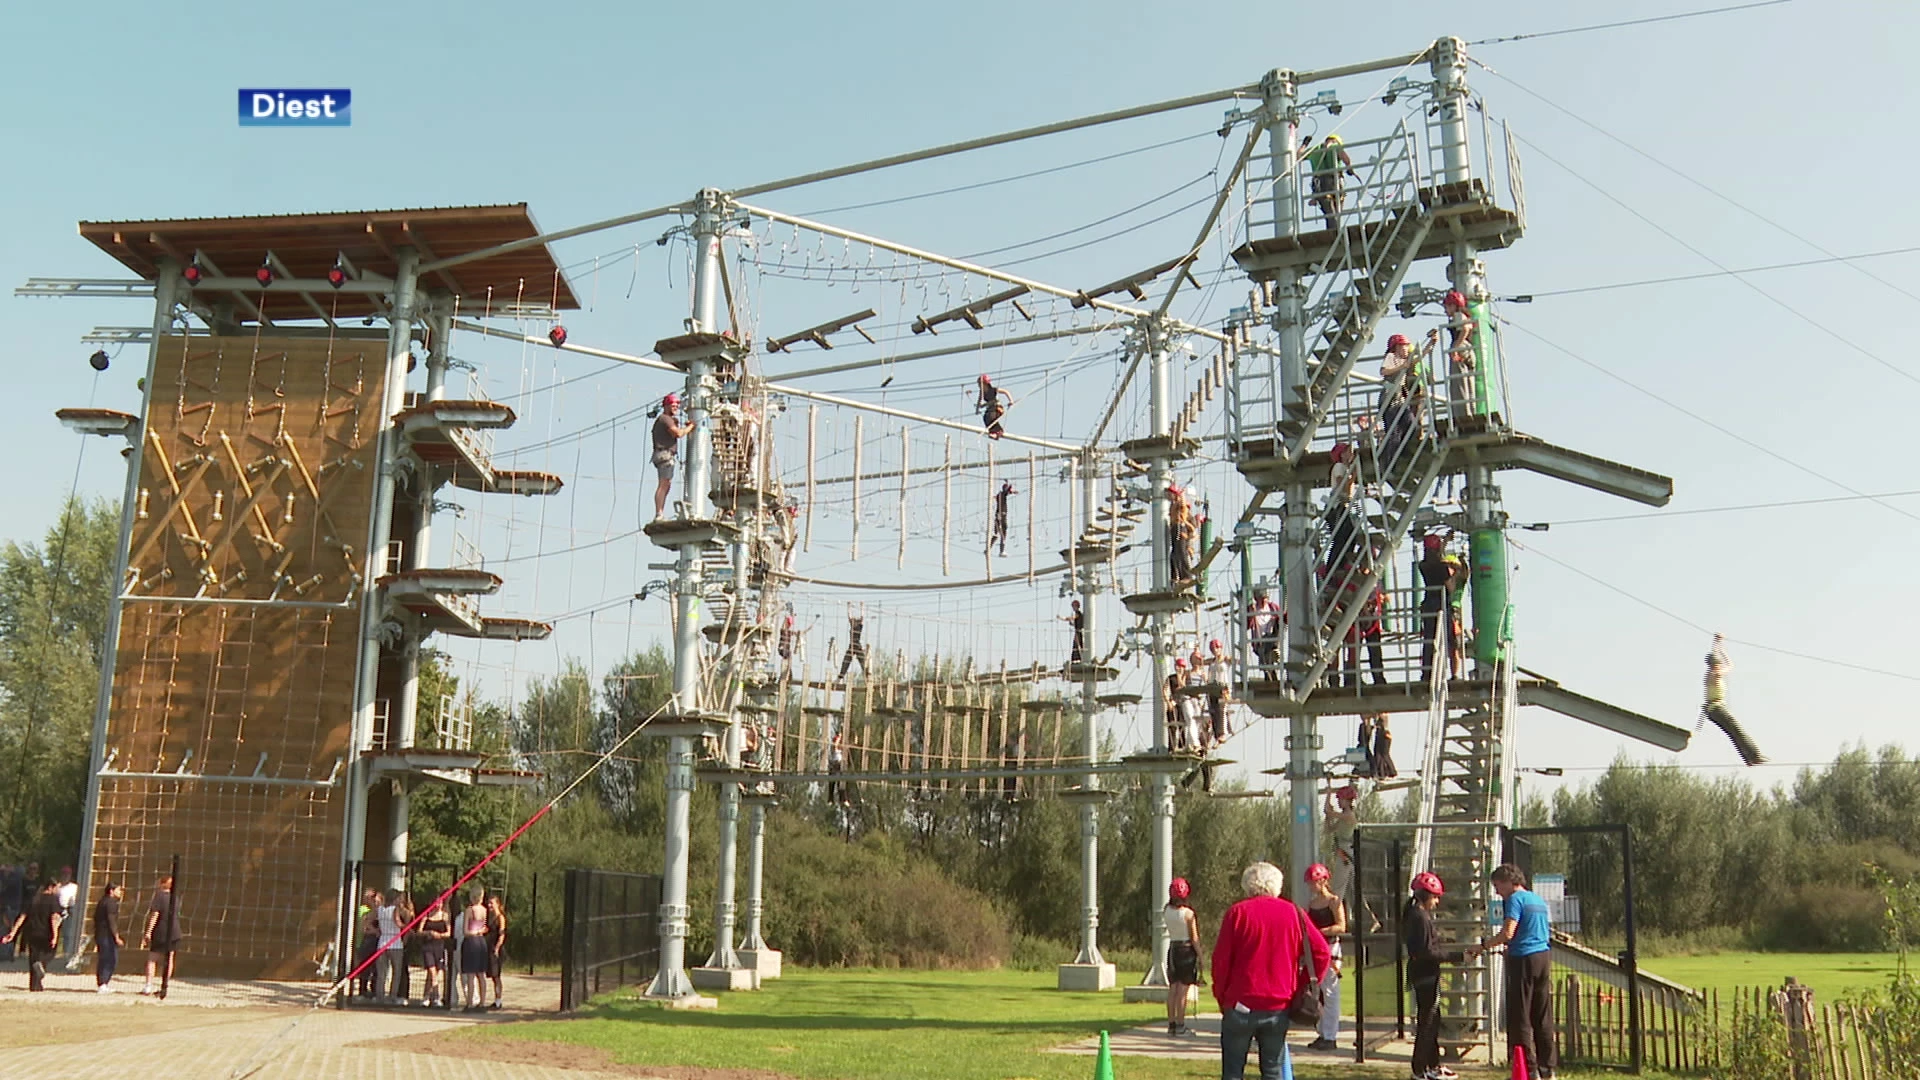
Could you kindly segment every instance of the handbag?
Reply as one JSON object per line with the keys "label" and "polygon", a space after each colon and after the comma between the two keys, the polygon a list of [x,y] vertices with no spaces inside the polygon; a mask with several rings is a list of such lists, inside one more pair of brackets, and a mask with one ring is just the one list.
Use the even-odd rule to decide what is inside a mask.
{"label": "handbag", "polygon": [[1317,979],[1313,976],[1306,913],[1295,905],[1300,914],[1301,934],[1301,952],[1298,967],[1296,988],[1285,1012],[1291,1023],[1302,1027],[1317,1027],[1322,1015],[1322,1003]]}

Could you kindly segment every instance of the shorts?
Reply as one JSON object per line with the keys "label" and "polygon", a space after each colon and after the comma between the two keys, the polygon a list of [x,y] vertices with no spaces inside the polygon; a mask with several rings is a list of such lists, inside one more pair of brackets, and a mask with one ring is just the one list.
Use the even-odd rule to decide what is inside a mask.
{"label": "shorts", "polygon": [[467,975],[476,975],[488,971],[490,964],[490,951],[484,938],[479,936],[469,936],[462,940],[459,955],[461,971]]}
{"label": "shorts", "polygon": [[657,452],[652,455],[651,461],[655,468],[657,477],[661,481],[671,482],[677,466],[677,457],[669,452]]}
{"label": "shorts", "polygon": [[447,942],[443,939],[424,941],[420,948],[421,962],[423,967],[429,969],[442,969],[446,967],[447,961]]}
{"label": "shorts", "polygon": [[1197,950],[1191,942],[1175,942],[1168,945],[1166,957],[1167,977],[1168,981],[1191,985],[1200,985],[1198,966],[1199,961]]}

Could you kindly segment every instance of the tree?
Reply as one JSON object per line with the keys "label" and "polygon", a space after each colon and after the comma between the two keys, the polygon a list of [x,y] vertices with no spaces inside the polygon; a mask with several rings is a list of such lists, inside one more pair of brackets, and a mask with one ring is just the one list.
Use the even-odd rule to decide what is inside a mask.
{"label": "tree", "polygon": [[0,802],[0,853],[43,856],[47,861],[74,859],[79,847],[92,721],[95,709],[119,514],[106,500],[71,500],[41,546],[9,542],[0,548],[0,777],[8,796]]}

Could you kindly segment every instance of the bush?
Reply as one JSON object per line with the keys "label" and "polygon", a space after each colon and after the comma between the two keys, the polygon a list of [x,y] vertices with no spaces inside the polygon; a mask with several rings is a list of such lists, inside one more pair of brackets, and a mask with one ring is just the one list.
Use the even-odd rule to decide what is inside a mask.
{"label": "bush", "polygon": [[1788,890],[1763,906],[1757,914],[1751,936],[1754,945],[1763,950],[1817,952],[1855,952],[1880,951],[1888,948],[1884,897],[1876,890],[1865,886],[1837,885],[1803,886]]}

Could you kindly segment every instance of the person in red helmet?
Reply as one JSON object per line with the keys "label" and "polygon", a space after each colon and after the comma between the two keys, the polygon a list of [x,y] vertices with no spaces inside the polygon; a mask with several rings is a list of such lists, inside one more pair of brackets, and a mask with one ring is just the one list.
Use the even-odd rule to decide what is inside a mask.
{"label": "person in red helmet", "polygon": [[1306,1048],[1315,1051],[1337,1051],[1340,1025],[1340,982],[1342,962],[1342,939],[1348,932],[1347,910],[1344,900],[1332,887],[1332,872],[1325,864],[1315,863],[1306,870],[1305,879],[1312,892],[1305,907],[1309,919],[1328,941],[1331,961],[1319,986],[1322,1010],[1316,1038]]}
{"label": "person in red helmet", "polygon": [[1427,533],[1422,540],[1423,555],[1417,566],[1424,587],[1420,606],[1423,645],[1421,655],[1421,682],[1427,682],[1432,676],[1437,640],[1444,625],[1448,640],[1446,646],[1450,664],[1454,648],[1451,613],[1453,598],[1467,575],[1463,564],[1447,557],[1445,537],[1439,533]]}
{"label": "person in red helmet", "polygon": [[1169,484],[1166,490],[1169,504],[1167,530],[1167,540],[1169,551],[1170,576],[1176,588],[1183,587],[1192,577],[1192,557],[1190,544],[1195,527],[1190,499],[1187,493],[1177,485]]}
{"label": "person in red helmet", "polygon": [[984,429],[989,438],[998,439],[1004,435],[1001,420],[1005,413],[1014,403],[1012,395],[994,385],[989,376],[982,374],[977,379],[978,398],[974,406],[981,416]]}
{"label": "person in red helmet", "polygon": [[1415,1032],[1411,1066],[1414,1080],[1454,1080],[1457,1074],[1442,1064],[1438,1042],[1439,1030],[1438,992],[1442,965],[1446,963],[1464,963],[1466,958],[1462,951],[1448,948],[1442,943],[1433,914],[1445,893],[1441,879],[1433,872],[1422,872],[1412,877],[1411,895],[1404,912],[1402,922],[1407,959],[1407,978],[1416,1006]]}
{"label": "person in red helmet", "polygon": [[1191,1036],[1197,1034],[1186,1024],[1189,987],[1203,985],[1200,975],[1200,933],[1196,915],[1190,903],[1191,887],[1184,877],[1175,877],[1169,885],[1169,899],[1162,914],[1168,938],[1165,960],[1168,989],[1166,1004],[1169,1036]]}
{"label": "person in red helmet", "polygon": [[1381,419],[1382,441],[1381,465],[1389,480],[1398,475],[1398,460],[1402,450],[1420,431],[1427,395],[1427,376],[1426,359],[1437,340],[1437,330],[1428,339],[1424,349],[1416,351],[1410,339],[1399,333],[1390,335],[1381,370],[1383,384]]}
{"label": "person in red helmet", "polygon": [[1176,657],[1166,681],[1166,747],[1170,753],[1182,753],[1193,748],[1188,733],[1188,726],[1185,721],[1184,699],[1181,692],[1188,679],[1188,663],[1185,657]]}
{"label": "person in red helmet", "polygon": [[1460,290],[1450,290],[1445,294],[1443,305],[1449,333],[1448,356],[1449,365],[1448,396],[1453,417],[1459,420],[1473,411],[1473,384],[1475,365],[1473,345],[1478,329],[1477,322],[1472,316],[1466,296]]}
{"label": "person in red helmet", "polygon": [[1352,871],[1352,856],[1355,836],[1359,822],[1356,807],[1359,790],[1353,783],[1349,782],[1327,793],[1323,800],[1323,829],[1333,847],[1332,886],[1336,894],[1345,895]]}
{"label": "person in red helmet", "polygon": [[655,518],[663,515],[679,459],[679,443],[692,429],[692,422],[680,418],[681,400],[677,393],[668,393],[662,400],[659,414],[653,424],[651,462],[656,471],[658,482],[655,494]]}
{"label": "person in red helmet", "polygon": [[1212,638],[1209,642],[1209,654],[1207,658],[1207,682],[1209,689],[1209,707],[1212,743],[1216,746],[1225,741],[1230,734],[1227,713],[1233,676],[1233,662],[1220,638]]}
{"label": "person in red helmet", "polygon": [[1326,585],[1336,591],[1346,588],[1350,571],[1357,566],[1364,566],[1368,547],[1366,530],[1364,526],[1365,512],[1358,481],[1357,455],[1351,443],[1341,441],[1331,448],[1332,467],[1330,489],[1327,499],[1324,525],[1328,538],[1326,565]]}

